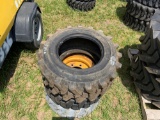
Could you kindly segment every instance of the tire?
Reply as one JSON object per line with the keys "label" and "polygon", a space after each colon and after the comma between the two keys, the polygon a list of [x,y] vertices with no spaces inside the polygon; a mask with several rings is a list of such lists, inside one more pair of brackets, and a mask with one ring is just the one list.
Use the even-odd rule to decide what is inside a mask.
{"label": "tire", "polygon": [[[140,61],[137,55],[138,60],[137,62],[133,61],[132,62],[132,66],[131,64],[132,69],[130,73],[131,75],[134,79],[134,83],[136,87],[140,89],[143,96],[145,98],[150,101],[151,101],[152,104],[159,108],[160,108],[160,99],[159,95],[160,91],[159,90],[160,88],[159,88],[156,80],[154,76],[155,75],[150,74],[147,70],[145,66],[141,60]],[[137,66],[137,67],[135,70],[135,66]]]}
{"label": "tire", "polygon": [[154,8],[159,8],[160,6],[160,1],[158,0],[128,0],[128,2],[132,2],[135,1],[146,6],[148,6]]}
{"label": "tire", "polygon": [[42,21],[41,14],[37,8],[37,11],[35,15],[34,16],[32,24],[32,28],[31,31],[33,31],[33,42],[29,43],[24,43],[25,47],[28,49],[35,50],[39,48],[40,46],[41,40],[42,42],[43,34],[43,26]]}
{"label": "tire", "polygon": [[[160,12],[158,9],[151,19],[150,27],[149,28],[145,35],[145,36],[140,38],[140,41],[142,44],[138,46],[139,51],[140,51],[138,55],[139,62],[137,63],[135,63],[133,60],[132,63],[134,64],[142,64],[140,65],[132,65],[132,68],[131,75],[136,79],[134,80],[137,87],[141,89],[142,92],[144,97],[149,100],[156,106],[160,108],[160,31],[160,24],[159,20],[160,16]],[[138,66],[137,68],[133,66]]]}
{"label": "tire", "polygon": [[[111,43],[110,37],[106,37],[101,31],[97,32],[91,28],[75,27],[69,27],[65,29],[57,31],[55,34],[50,36],[47,40],[44,46],[41,46],[38,55],[38,60],[39,58],[38,64],[40,68],[43,78],[44,85],[47,93],[50,98],[57,104],[62,106],[62,107],[67,109],[72,108],[73,110],[77,110],[81,108],[87,108],[91,105],[97,102],[110,86],[113,80],[116,76],[116,69],[122,66],[118,61],[119,57],[121,57],[121,54],[116,52],[116,47]],[[88,69],[84,69],[80,67],[71,65],[70,67],[62,63],[67,58],[76,54],[82,54],[89,57],[93,62],[92,67],[88,67]]]}
{"label": "tire", "polygon": [[66,109],[64,108],[52,101],[52,100],[46,93],[46,100],[48,104],[54,112],[56,112],[59,116],[63,117],[67,118],[65,117],[70,118],[80,118],[84,117],[88,115],[93,111],[94,111],[94,110],[98,105],[99,102],[97,102],[91,105],[87,108],[81,108],[80,110]]}
{"label": "tire", "polygon": [[149,20],[149,23],[152,16],[153,16],[156,9],[151,7],[145,6],[137,2],[133,1],[131,4],[130,1],[127,5],[126,9],[127,13],[128,13],[132,16],[142,21],[147,21],[148,22]]}
{"label": "tire", "polygon": [[76,9],[82,11],[88,11],[92,10],[95,6],[96,2],[96,0],[67,0],[67,4],[74,9]]}
{"label": "tire", "polygon": [[11,47],[13,43],[13,31],[11,28],[11,30],[3,44],[0,48],[0,68],[1,68],[6,57],[9,52]]}
{"label": "tire", "polygon": [[140,19],[135,18],[129,14],[127,13],[125,13],[123,21],[126,26],[130,27],[130,28],[135,30],[138,31],[145,32],[146,31],[149,24],[149,22],[138,20]]}

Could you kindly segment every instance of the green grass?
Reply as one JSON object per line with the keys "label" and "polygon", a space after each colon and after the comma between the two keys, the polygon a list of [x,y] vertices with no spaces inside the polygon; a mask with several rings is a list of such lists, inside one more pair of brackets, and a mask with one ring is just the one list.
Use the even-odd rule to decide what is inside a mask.
{"label": "green grass", "polygon": [[[129,75],[129,61],[127,58],[127,50],[129,47],[134,48],[139,42],[138,40],[141,34],[130,29],[123,24],[122,19],[125,12],[125,7],[126,3],[125,0],[97,0],[97,3],[95,9],[89,12],[83,12],[75,11],[67,5],[65,0],[36,0],[41,7],[44,27],[44,41],[47,34],[54,33],[58,29],[62,29],[68,26],[76,26],[81,25],[87,27],[91,26],[98,30],[103,30],[105,35],[113,36],[113,42],[119,44],[119,49],[123,54],[123,58],[119,61],[124,65],[118,72],[118,76],[111,87],[102,98],[98,107],[93,113],[81,119],[83,120],[141,120],[142,118],[139,100],[133,84],[132,79]],[[15,47],[18,45],[14,45],[4,64],[2,69],[0,71],[0,120],[54,120],[58,115],[51,110],[47,104],[45,100],[44,88],[42,82],[41,74],[37,65],[36,53],[29,51],[22,49],[24,48]]]}

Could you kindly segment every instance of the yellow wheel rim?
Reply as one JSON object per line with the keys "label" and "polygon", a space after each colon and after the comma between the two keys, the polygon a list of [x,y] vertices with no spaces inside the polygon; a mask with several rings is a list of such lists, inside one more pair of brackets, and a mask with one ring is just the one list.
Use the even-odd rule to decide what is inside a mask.
{"label": "yellow wheel rim", "polygon": [[63,61],[63,63],[70,67],[80,69],[85,69],[90,68],[94,65],[92,60],[88,57],[84,55],[79,54],[77,55],[73,55],[66,57]]}

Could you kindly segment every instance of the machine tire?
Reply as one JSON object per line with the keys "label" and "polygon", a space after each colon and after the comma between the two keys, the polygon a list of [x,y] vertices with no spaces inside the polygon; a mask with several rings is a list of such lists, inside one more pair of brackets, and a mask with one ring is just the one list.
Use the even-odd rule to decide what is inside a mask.
{"label": "machine tire", "polygon": [[[79,26],[81,27],[69,27],[63,30],[57,31],[54,35],[50,35],[47,40],[44,46],[42,45],[38,53],[38,60],[39,58],[38,64],[40,68],[43,78],[44,85],[47,93],[50,98],[57,104],[63,107],[63,108],[77,110],[81,108],[88,108],[92,104],[96,103],[99,99],[106,91],[111,85],[113,80],[116,76],[116,69],[120,68],[121,64],[117,61],[121,56],[121,54],[116,52],[116,46],[113,45],[110,37],[106,37],[101,31],[96,31],[91,28],[86,28]],[[92,58],[96,58],[92,61],[96,61],[93,67],[86,69],[77,69],[69,67],[62,63],[63,58],[65,58],[70,55],[73,55],[77,53],[81,53],[79,54],[85,53],[83,54]],[[68,55],[66,56],[64,57],[64,55]]]}
{"label": "machine tire", "polygon": [[31,31],[34,31],[32,32],[33,34],[33,42],[29,43],[24,43],[24,45],[25,45],[27,49],[35,50],[39,48],[40,46],[41,40],[42,42],[43,34],[43,26],[42,21],[41,14],[37,8],[37,11],[35,15],[34,16],[32,23],[33,24],[32,27]]}
{"label": "machine tire", "polygon": [[[160,108],[160,93],[159,89],[160,91],[159,83],[154,76],[154,75],[149,73],[146,68],[142,61],[138,58],[138,57],[137,55],[138,61],[134,61],[130,62],[132,63],[131,65],[132,69],[130,73],[131,75],[134,79],[134,83],[136,87],[140,89],[143,96],[145,98],[150,101],[151,101],[152,104],[159,108]],[[135,67],[136,66],[138,67]]]}
{"label": "machine tire", "polygon": [[59,116],[69,118],[80,118],[84,117],[88,115],[93,111],[95,110],[98,105],[99,101],[98,101],[95,103],[91,105],[87,108],[81,108],[78,110],[68,109],[64,108],[61,106],[57,104],[46,94],[46,100],[48,104],[54,112],[56,112]]}
{"label": "machine tire", "polygon": [[[160,28],[160,24],[159,20],[160,16],[160,12],[158,9],[151,19],[150,27],[149,28],[145,35],[139,39],[142,44],[138,46],[139,51],[140,51],[138,55],[139,62],[135,63],[136,62],[132,61],[132,64],[140,64],[138,65],[132,65],[132,69],[131,74],[135,79],[135,85],[139,88],[140,88],[142,92],[144,97],[149,100],[156,106],[160,108],[160,68]],[[133,66],[138,66],[137,68]]]}
{"label": "machine tire", "polygon": [[140,20],[132,16],[128,13],[126,12],[124,16],[124,17],[123,21],[125,25],[137,31],[145,32],[146,31],[149,24],[150,23],[142,20]]}
{"label": "machine tire", "polygon": [[146,6],[143,5],[137,2],[133,1],[131,4],[130,2],[128,3],[126,8],[128,13],[132,16],[142,21],[142,20],[145,21],[149,21],[149,23],[152,16],[153,16],[156,9]]}
{"label": "machine tire", "polygon": [[95,6],[96,2],[96,0],[67,0],[67,4],[74,9],[76,9],[82,11],[88,11],[92,10]]}
{"label": "machine tire", "polygon": [[145,62],[148,67],[155,66],[160,67],[160,60],[159,62],[160,56],[159,48],[160,46],[160,35],[159,37],[160,33],[159,30],[160,24],[159,20],[160,16],[160,11],[158,10],[157,10],[153,17],[152,16],[151,21],[149,29],[146,33],[146,35],[140,39],[140,40],[142,44],[138,46],[138,47],[141,52],[141,54],[139,56],[140,60],[144,62]]}
{"label": "machine tire", "polygon": [[8,35],[6,39],[3,43],[2,47],[0,47],[0,68],[1,68],[6,57],[9,52],[11,47],[13,43],[13,30],[12,28]]}

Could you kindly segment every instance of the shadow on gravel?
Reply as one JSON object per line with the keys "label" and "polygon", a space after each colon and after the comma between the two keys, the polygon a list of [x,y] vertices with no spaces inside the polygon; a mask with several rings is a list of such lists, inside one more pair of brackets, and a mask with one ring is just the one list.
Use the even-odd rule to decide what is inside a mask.
{"label": "shadow on gravel", "polygon": [[0,70],[0,92],[4,92],[10,80],[13,76],[14,74],[19,60],[22,50],[24,50],[24,45],[23,45],[20,43],[14,43],[11,48],[5,60],[1,69]]}
{"label": "shadow on gravel", "polygon": [[121,48],[120,51],[122,54],[122,59],[121,57],[119,61],[122,65],[122,68],[118,70],[119,77],[121,78],[122,82],[123,85],[130,91],[135,94],[136,94],[135,87],[133,83],[133,79],[130,75],[130,69],[131,71],[130,65],[130,61],[128,57],[128,53],[127,53],[129,48],[134,49],[138,48],[137,47],[137,45],[127,46],[129,45],[125,46],[122,50]]}

